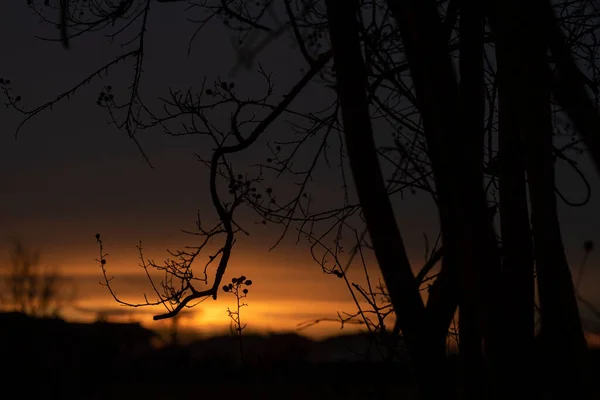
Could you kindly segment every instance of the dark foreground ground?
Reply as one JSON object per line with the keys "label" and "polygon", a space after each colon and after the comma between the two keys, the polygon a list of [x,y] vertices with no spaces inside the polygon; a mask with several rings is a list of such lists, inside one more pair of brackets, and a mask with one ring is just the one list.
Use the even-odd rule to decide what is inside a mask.
{"label": "dark foreground ground", "polygon": [[[3,398],[85,399],[121,399],[200,400],[211,399],[315,400],[322,399],[333,400],[342,399],[346,400],[361,399],[369,400],[400,399],[414,399],[416,391],[410,371],[400,365],[338,362],[325,365],[282,365],[266,368],[231,369],[220,366],[196,366],[188,369],[172,363],[151,363],[135,368],[120,369],[114,368],[94,368],[69,374],[57,370],[36,376],[15,376],[2,382],[10,395]],[[597,364],[595,373],[600,374],[600,369]]]}
{"label": "dark foreground ground", "polygon": [[94,399],[202,399],[210,398],[215,399],[224,397],[246,399],[285,400],[334,400],[338,399],[353,400],[414,399],[414,388],[409,385],[395,384],[384,384],[376,386],[369,384],[359,384],[309,383],[284,384],[280,383],[263,384],[245,385],[235,384],[225,387],[216,384],[200,385],[180,385],[172,389],[169,385],[152,385],[143,387],[130,385],[123,385],[111,387],[102,394],[90,397]]}
{"label": "dark foreground ground", "polygon": [[294,368],[284,368],[280,371],[208,371],[199,369],[194,371],[182,371],[167,365],[156,365],[154,371],[142,379],[125,376],[111,378],[108,374],[98,371],[94,377],[76,380],[66,376],[51,380],[42,377],[29,385],[22,385],[19,391],[20,398],[72,399],[154,399],[158,400],[203,399],[271,399],[275,400],[360,399],[382,400],[386,399],[413,398],[414,389],[404,372],[394,368],[370,368],[363,366],[339,364],[335,365]]}
{"label": "dark foreground ground", "polygon": [[[294,334],[273,335],[268,337],[248,336],[244,337],[244,368],[240,367],[239,343],[235,337],[212,338],[180,346],[153,347],[151,342],[155,335],[136,324],[71,324],[55,319],[36,320],[16,313],[0,314],[0,399],[139,399],[184,400],[253,399],[302,400],[335,399],[354,400],[413,399],[415,391],[412,373],[401,351],[392,362],[377,361],[374,354],[365,351],[369,338],[358,335],[331,338],[318,343]],[[600,377],[600,350],[591,351],[596,376]],[[449,358],[446,366],[449,374],[455,373],[456,358]]]}

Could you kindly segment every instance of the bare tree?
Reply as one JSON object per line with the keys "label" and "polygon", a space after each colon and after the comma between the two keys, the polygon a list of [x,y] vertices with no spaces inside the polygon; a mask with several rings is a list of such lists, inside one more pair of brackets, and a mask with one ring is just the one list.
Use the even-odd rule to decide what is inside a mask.
{"label": "bare tree", "polygon": [[21,240],[13,237],[9,251],[10,264],[4,266],[2,300],[3,305],[8,308],[37,317],[58,316],[63,308],[73,301],[75,293],[74,288],[60,272],[57,267],[50,267],[42,263],[40,250],[35,250],[25,246]]}

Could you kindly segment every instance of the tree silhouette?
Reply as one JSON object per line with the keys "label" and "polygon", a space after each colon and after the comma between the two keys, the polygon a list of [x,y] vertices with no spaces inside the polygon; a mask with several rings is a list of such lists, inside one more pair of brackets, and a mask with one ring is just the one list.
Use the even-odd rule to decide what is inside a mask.
{"label": "tree silhouette", "polygon": [[[557,216],[557,198],[569,203],[555,187],[555,162],[563,159],[576,168],[570,157],[584,143],[596,165],[600,167],[600,116],[597,110],[597,12],[592,1],[556,2],[538,0],[530,2],[492,0],[481,2],[418,0],[286,0],[275,7],[271,1],[207,1],[195,6],[201,13],[195,38],[209,21],[220,21],[238,35],[239,65],[247,67],[272,41],[291,39],[307,64],[294,84],[278,101],[268,70],[258,69],[266,91],[246,98],[237,93],[234,82],[221,80],[184,91],[171,90],[161,109],[152,109],[140,93],[148,15],[156,2],[128,0],[120,2],[96,1],[61,3],[70,7],[62,24],[63,41],[91,31],[136,32],[133,49],[115,58],[52,101],[28,110],[6,81],[1,81],[10,106],[24,113],[26,121],[68,97],[124,59],[134,59],[133,81],[124,99],[108,84],[97,99],[115,125],[135,141],[138,132],[159,127],[172,136],[203,134],[216,150],[197,156],[210,170],[208,186],[217,221],[208,228],[198,216],[197,246],[173,253],[163,266],[145,261],[140,247],[141,266],[165,271],[167,278],[155,287],[156,298],[133,306],[163,304],[168,310],[155,319],[172,317],[193,301],[217,296],[237,235],[248,232],[234,216],[241,206],[249,206],[267,223],[282,224],[284,236],[293,227],[313,244],[332,240],[330,255],[341,253],[345,233],[364,231],[358,243],[374,253],[416,373],[421,399],[458,396],[465,399],[506,398],[516,392],[535,399],[537,395],[582,398],[593,393],[586,374],[586,346]],[[405,191],[429,192],[437,205],[442,246],[435,261],[418,276],[413,273],[393,206]],[[345,196],[338,206],[324,210],[311,186],[318,167],[336,166]],[[255,169],[234,164],[230,156],[264,146],[272,123],[286,117],[294,135],[266,143],[270,156]],[[444,365],[448,327],[459,309],[459,384],[456,393]],[[294,110],[294,102],[311,82],[319,84],[332,101],[309,110]],[[221,237],[222,243],[199,274],[192,269],[208,242]],[[437,260],[442,262],[425,303],[420,294],[421,284]],[[533,353],[536,288],[540,317],[541,359]],[[290,197],[276,186],[282,173],[293,178],[299,187]],[[226,109],[232,117],[224,126],[212,121],[214,109]],[[102,243],[97,235],[106,285],[110,287]],[[31,0],[31,8],[48,22],[44,7]],[[557,143],[563,134],[574,139],[564,146]],[[207,272],[214,262],[218,264],[211,282]],[[582,72],[576,61],[586,61],[589,69]],[[543,381],[530,378],[531,370],[538,371]],[[328,273],[341,272],[338,263]],[[317,151],[305,150],[310,142]]]}
{"label": "tree silhouette", "polygon": [[38,317],[58,316],[63,308],[74,300],[74,289],[55,267],[48,267],[41,262],[41,250],[34,250],[25,246],[19,238],[13,238],[9,249],[10,263],[4,266],[2,300],[3,306],[26,314]]}

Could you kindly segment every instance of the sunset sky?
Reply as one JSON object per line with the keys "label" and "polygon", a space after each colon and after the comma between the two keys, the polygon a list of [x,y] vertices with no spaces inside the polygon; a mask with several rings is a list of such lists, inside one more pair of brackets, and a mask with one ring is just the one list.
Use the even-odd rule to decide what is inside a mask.
{"label": "sunset sky", "polygon": [[[152,294],[139,264],[136,246],[141,239],[147,256],[158,263],[168,256],[166,250],[196,244],[196,238],[179,230],[194,230],[197,209],[209,219],[214,217],[207,191],[206,168],[197,161],[194,153],[208,154],[207,142],[197,138],[169,137],[158,130],[144,132],[139,139],[155,168],[150,169],[125,133],[108,124],[108,114],[94,104],[103,84],[126,88],[133,72],[130,61],[111,69],[105,81],[96,80],[76,94],[72,99],[40,114],[24,126],[17,141],[13,136],[22,116],[13,110],[0,108],[0,261],[7,262],[7,237],[17,235],[35,247],[42,247],[45,263],[59,266],[65,275],[74,279],[77,286],[77,309],[65,310],[69,318],[94,318],[93,310],[125,308],[116,304],[105,287],[99,285],[102,275],[96,259],[99,251],[94,236],[99,232],[104,240],[109,274],[114,275],[114,290],[127,301],[142,302],[144,292]],[[354,312],[356,308],[343,280],[323,273],[310,254],[308,243],[302,238],[296,245],[296,232],[292,232],[276,249],[269,251],[281,232],[281,227],[257,224],[261,219],[247,211],[243,217],[252,235],[238,238],[225,280],[243,274],[254,281],[242,317],[252,330],[291,330],[302,322],[319,318],[336,318],[336,312]],[[15,93],[22,96],[24,105],[32,107],[53,98],[120,53],[118,45],[111,46],[100,34],[72,41],[72,49],[66,52],[58,43],[39,40],[33,36],[55,32],[32,16],[25,2],[3,1],[0,5],[0,37],[12,39],[3,41],[0,77],[11,80]],[[236,82],[236,90],[251,93],[264,85],[253,71],[240,71],[233,77],[227,77],[236,58],[228,31],[215,22],[194,42],[192,55],[186,57],[188,39],[196,27],[184,21],[183,4],[157,4],[151,16],[142,91],[149,98],[165,95],[169,87],[200,86],[205,76],[209,82],[219,77]],[[586,157],[580,162],[593,187],[590,204],[579,208],[569,208],[559,201],[564,239],[572,269],[576,275],[583,255],[582,243],[590,239],[600,246],[600,182]],[[414,269],[423,264],[424,232],[434,241],[437,234],[435,209],[427,195],[415,195],[397,201],[397,215]],[[278,94],[290,88],[304,66],[297,53],[285,40],[275,43],[262,53],[259,60],[266,71],[272,73]],[[229,326],[226,308],[233,305],[233,296],[221,294],[217,301],[210,299],[192,309],[193,315],[181,323],[207,334]],[[600,255],[596,251],[589,259],[581,294],[600,307]],[[558,186],[569,199],[582,199],[584,186],[566,166],[558,164]],[[336,175],[324,167],[312,190],[333,202],[342,195]],[[293,105],[299,109],[330,96],[314,85]],[[315,336],[339,332],[340,323],[326,322],[303,332]],[[149,327],[158,326],[150,317],[161,309],[126,309]],[[269,155],[259,146],[239,162],[252,163]],[[354,265],[349,274],[354,281],[364,283],[359,263]],[[287,126],[282,121],[267,133],[271,139]],[[377,278],[377,267],[368,259],[373,280]],[[291,187],[292,182],[279,181],[283,187]],[[229,114],[221,115],[226,127]]]}

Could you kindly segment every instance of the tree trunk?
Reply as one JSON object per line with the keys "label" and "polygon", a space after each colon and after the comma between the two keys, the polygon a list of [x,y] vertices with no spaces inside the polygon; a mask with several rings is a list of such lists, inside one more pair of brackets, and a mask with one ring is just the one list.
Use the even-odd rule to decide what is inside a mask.
{"label": "tree trunk", "polygon": [[[483,41],[484,14],[481,2],[470,2],[467,7],[460,8],[459,34],[460,112],[462,129],[461,140],[455,137],[453,141],[457,144],[455,154],[461,154],[459,160],[463,162],[459,172],[463,181],[462,202],[466,217],[472,222],[471,230],[473,247],[464,250],[473,254],[471,265],[464,263],[461,275],[461,299],[459,304],[460,360],[463,373],[462,399],[480,399],[484,392],[486,378],[482,350],[482,341],[484,333],[485,300],[481,285],[487,281],[488,269],[492,267],[492,254],[489,241],[494,240],[492,223],[486,216],[485,200],[483,196],[484,120]],[[460,243],[463,247],[467,243]]]}
{"label": "tree trunk", "polygon": [[[528,106],[521,95],[521,89],[527,83],[519,72],[521,61],[513,55],[514,49],[512,44],[501,38],[496,43],[499,119],[499,203],[502,244],[502,268],[499,272],[499,287],[503,290],[496,292],[498,306],[494,308],[498,323],[497,330],[502,329],[502,340],[498,341],[498,364],[497,377],[501,385],[497,386],[499,398],[504,398],[518,391],[526,398],[534,398],[533,382],[530,376],[534,333],[534,288],[533,253],[525,179],[524,144],[521,139],[523,133],[519,121],[520,110],[527,110]],[[505,330],[500,327],[510,320],[510,324]]]}
{"label": "tree trunk", "polygon": [[437,364],[438,360],[432,355],[433,351],[428,339],[430,332],[426,329],[425,308],[420,295],[418,285],[412,271],[395,218],[382,174],[374,141],[366,93],[367,84],[366,73],[358,33],[358,2],[354,0],[327,0],[326,2],[336,75],[337,90],[341,104],[346,146],[355,185],[375,254],[399,322],[406,344],[416,368],[420,386],[425,389],[424,398],[437,399],[444,393],[443,388],[431,383],[437,381],[435,376],[441,369]]}
{"label": "tree trunk", "polygon": [[586,344],[582,329],[571,276],[564,250],[556,208],[554,163],[551,115],[551,81],[547,61],[548,39],[547,30],[549,14],[540,9],[541,1],[527,4],[505,1],[497,1],[494,5],[492,17],[497,43],[505,49],[504,61],[510,69],[500,71],[503,75],[510,74],[519,90],[515,95],[518,106],[514,108],[514,116],[520,127],[521,139],[525,145],[525,160],[531,205],[531,214],[542,327],[542,350],[546,353],[540,364],[545,385],[549,386],[547,394],[551,393],[559,398],[584,398],[586,391],[581,380],[586,352]]}
{"label": "tree trunk", "polygon": [[483,22],[480,10],[473,9],[463,26],[467,42],[463,44],[461,55],[466,56],[461,65],[462,77],[460,97],[452,63],[448,52],[447,39],[440,21],[435,2],[424,0],[388,0],[389,9],[397,22],[403,41],[405,54],[411,71],[416,94],[417,106],[423,119],[424,130],[438,195],[440,222],[445,255],[458,269],[461,360],[460,366],[461,394],[464,399],[481,399],[483,395],[483,373],[482,338],[488,299],[482,286],[489,283],[487,269],[499,261],[493,250],[495,243],[493,228],[488,217],[482,178],[483,170],[483,127],[482,110],[483,106],[481,60],[482,37],[478,36]]}
{"label": "tree trunk", "polygon": [[549,108],[546,120],[536,120],[539,128],[530,130],[527,135],[527,150],[526,161],[532,212],[532,220],[541,321],[541,347],[547,359],[543,359],[545,378],[554,386],[553,391],[559,398],[583,398],[576,395],[583,384],[580,379],[583,374],[584,359],[587,355],[587,347],[581,324],[572,278],[564,250],[556,208],[554,162],[552,150],[552,138]]}

